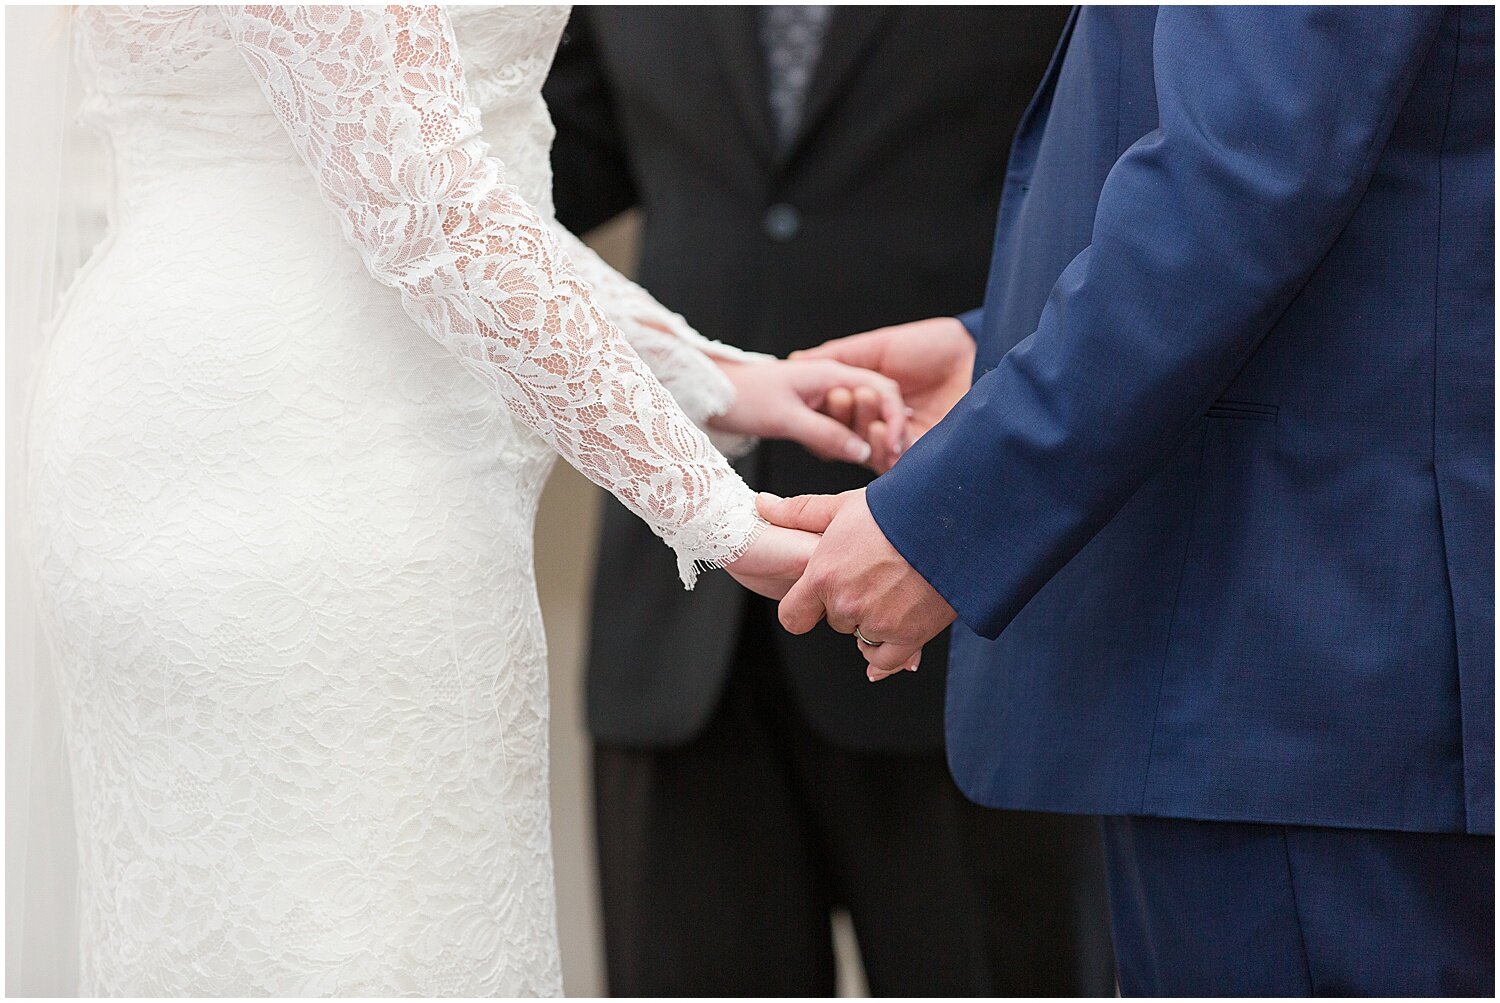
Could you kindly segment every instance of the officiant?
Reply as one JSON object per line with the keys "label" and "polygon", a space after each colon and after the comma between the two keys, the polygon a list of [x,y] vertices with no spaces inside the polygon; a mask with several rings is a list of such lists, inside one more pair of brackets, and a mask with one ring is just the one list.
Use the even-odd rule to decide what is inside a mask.
{"label": "officiant", "polygon": [[[832,995],[835,987],[829,911],[848,909],[875,995],[1114,995],[1114,979],[1097,824],[1091,819],[985,811],[965,801],[950,779],[942,751],[945,644],[930,645],[919,673],[871,687],[848,640],[824,628],[797,638],[778,629],[774,604],[741,591],[725,576],[707,576],[684,594],[667,553],[646,529],[613,504],[604,515],[587,682],[609,988],[614,995]],[[708,336],[779,356],[855,331],[966,310],[980,302],[1010,137],[1043,72],[1066,15],[1065,8],[767,7],[580,7],[574,13],[545,93],[558,131],[553,154],[558,218],[581,234],[634,207],[644,216],[639,281]],[[753,487],[782,494],[839,492],[867,482],[859,466],[821,461],[795,448],[767,442],[738,465]]]}

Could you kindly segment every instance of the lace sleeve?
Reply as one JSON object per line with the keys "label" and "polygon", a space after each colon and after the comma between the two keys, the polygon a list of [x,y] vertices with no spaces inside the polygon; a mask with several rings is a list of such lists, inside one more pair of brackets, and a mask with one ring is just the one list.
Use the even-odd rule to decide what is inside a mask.
{"label": "lace sleeve", "polygon": [[676,404],[601,310],[546,222],[503,180],[501,163],[487,155],[447,17],[439,7],[248,6],[222,8],[231,36],[374,278],[397,289],[409,314],[584,475],[614,494],[675,549],[684,583],[691,588],[698,568],[724,565],[741,555],[761,528],[751,491]]}
{"label": "lace sleeve", "polygon": [[773,356],[750,352],[704,337],[681,316],[661,304],[644,289],[621,274],[560,223],[552,219],[555,234],[581,276],[589,283],[602,307],[620,329],[623,335],[690,418],[703,427],[714,445],[729,458],[747,453],[756,444],[755,438],[708,429],[706,421],[727,411],[734,401],[734,388],[712,359],[742,362],[772,361]]}

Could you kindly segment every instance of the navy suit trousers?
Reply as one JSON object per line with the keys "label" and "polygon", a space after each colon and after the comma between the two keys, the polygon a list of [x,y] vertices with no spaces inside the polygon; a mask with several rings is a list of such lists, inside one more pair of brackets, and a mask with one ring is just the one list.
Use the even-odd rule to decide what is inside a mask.
{"label": "navy suit trousers", "polygon": [[1105,821],[1110,887],[1121,992],[1126,996],[1492,996],[1494,992],[1494,838],[1485,836],[1230,823],[1118,816]]}

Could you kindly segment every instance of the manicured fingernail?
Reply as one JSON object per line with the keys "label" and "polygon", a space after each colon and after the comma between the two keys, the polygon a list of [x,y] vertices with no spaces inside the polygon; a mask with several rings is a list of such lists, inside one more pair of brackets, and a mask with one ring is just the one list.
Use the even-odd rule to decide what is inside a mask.
{"label": "manicured fingernail", "polygon": [[852,439],[846,448],[847,455],[856,463],[864,463],[869,459],[872,453],[872,448],[869,443],[859,439]]}
{"label": "manicured fingernail", "polygon": [[783,500],[781,497],[773,493],[765,491],[759,492],[759,496],[773,502],[779,502]]}

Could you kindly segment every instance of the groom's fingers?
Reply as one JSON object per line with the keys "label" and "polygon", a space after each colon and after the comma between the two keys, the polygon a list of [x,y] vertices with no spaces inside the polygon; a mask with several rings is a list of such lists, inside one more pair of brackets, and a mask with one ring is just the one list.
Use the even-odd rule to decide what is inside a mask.
{"label": "groom's fingers", "polygon": [[792,587],[781,601],[778,610],[778,617],[784,629],[793,634],[804,634],[813,629],[821,620],[824,614],[824,607],[821,599],[809,581],[805,574]]}
{"label": "groom's fingers", "polygon": [[757,507],[760,514],[766,521],[781,527],[816,533],[823,533],[843,505],[843,495],[805,495],[788,498],[782,498],[762,492],[757,498]]}
{"label": "groom's fingers", "polygon": [[847,364],[866,369],[878,369],[878,363],[882,349],[879,340],[867,337],[868,332],[827,341],[812,348],[794,352],[787,357],[796,359],[819,358],[833,359]]}

